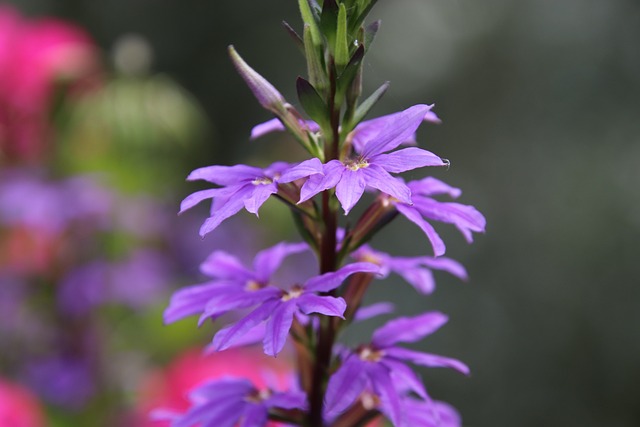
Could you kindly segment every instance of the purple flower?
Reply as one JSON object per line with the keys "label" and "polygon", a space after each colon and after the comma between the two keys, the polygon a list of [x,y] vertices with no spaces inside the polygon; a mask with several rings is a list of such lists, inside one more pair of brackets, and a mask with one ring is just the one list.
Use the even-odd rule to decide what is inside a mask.
{"label": "purple flower", "polygon": [[319,159],[315,158],[294,165],[282,162],[277,162],[264,169],[244,165],[226,166],[210,166],[194,170],[186,179],[191,180],[202,179],[220,186],[220,188],[199,191],[192,194],[182,201],[180,213],[207,199],[213,199],[210,216],[200,228],[200,235],[204,236],[213,230],[223,221],[240,211],[243,207],[251,213],[258,214],[258,210],[271,195],[277,193],[279,183],[287,183],[316,174],[322,174],[322,165]]}
{"label": "purple flower", "polygon": [[414,147],[402,149],[389,154],[385,153],[396,148],[401,144],[410,140],[432,106],[416,105],[401,112],[385,116],[359,124],[350,135],[356,155],[343,160],[331,160],[323,166],[324,175],[319,174],[311,176],[302,187],[300,202],[306,201],[322,191],[335,187],[337,197],[347,214],[362,196],[366,187],[372,187],[406,204],[412,204],[410,189],[400,180],[394,177],[389,173],[399,173],[425,166],[444,166],[448,164],[431,152]]}
{"label": "purple flower", "polygon": [[[279,131],[284,131],[287,129],[279,118],[275,118],[266,122],[258,124],[252,128],[251,133],[251,140],[256,139],[265,135],[272,132]],[[311,120],[299,120],[301,127],[304,128],[310,132],[317,132],[320,130],[320,126],[315,122]]]}
{"label": "purple flower", "polygon": [[356,260],[370,262],[380,266],[380,278],[386,278],[392,271],[401,276],[419,292],[423,294],[431,294],[435,288],[435,281],[433,276],[432,269],[446,271],[462,280],[467,280],[467,274],[465,268],[459,263],[451,258],[441,257],[436,258],[427,256],[413,257],[393,257],[386,253],[373,250],[369,245],[363,245],[350,255]]}
{"label": "purple flower", "polygon": [[219,380],[208,382],[191,392],[189,396],[192,403],[191,407],[185,414],[177,414],[169,411],[159,410],[154,411],[152,417],[159,420],[172,420],[171,427],[187,427],[204,426],[227,427],[260,427],[267,424],[269,409],[275,408],[287,410],[296,409],[306,409],[307,404],[305,393],[295,390],[283,392],[256,389],[250,380],[227,378]]}
{"label": "purple flower", "polygon": [[172,297],[169,305],[164,314],[165,323],[171,323],[190,315],[201,313],[200,323],[209,318],[214,318],[232,310],[250,307],[262,301],[263,294],[271,295],[274,289],[270,287],[272,276],[287,256],[308,250],[308,246],[304,243],[298,243],[294,244],[282,242],[258,253],[254,260],[252,269],[245,268],[236,257],[223,251],[215,251],[201,264],[200,269],[202,273],[214,279],[203,284],[189,287],[177,291]]}
{"label": "purple flower", "polygon": [[446,315],[436,312],[430,312],[414,317],[404,317],[389,321],[383,326],[375,331],[371,343],[360,347],[346,357],[339,369],[332,375],[327,388],[325,407],[326,416],[331,419],[346,409],[359,398],[362,393],[367,390],[375,395],[379,401],[380,410],[397,426],[403,425],[402,397],[409,391],[415,393],[423,399],[428,400],[428,396],[419,378],[405,363],[410,362],[418,365],[430,367],[447,367],[455,369],[465,374],[469,373],[468,367],[463,363],[455,359],[407,349],[394,345],[399,342],[415,342],[436,331],[448,320]]}
{"label": "purple flower", "polygon": [[393,204],[399,212],[412,222],[419,226],[429,239],[432,245],[436,257],[445,254],[446,246],[433,227],[426,219],[438,221],[455,225],[469,243],[473,241],[472,232],[484,233],[486,224],[484,216],[472,206],[449,202],[441,202],[433,198],[434,196],[446,194],[453,198],[458,198],[462,191],[432,177],[428,177],[421,180],[408,182],[407,186],[411,191],[413,204],[409,204],[402,201],[387,197],[387,202]]}
{"label": "purple flower", "polygon": [[267,286],[253,302],[261,304],[240,320],[222,329],[215,335],[212,345],[213,350],[219,351],[229,348],[262,323],[266,321],[263,342],[264,353],[275,357],[283,348],[294,318],[297,313],[308,315],[312,313],[317,313],[327,316],[343,317],[346,306],[344,299],[339,297],[323,296],[316,294],[328,292],[339,287],[346,278],[355,273],[377,273],[379,267],[369,263],[354,263],[344,266],[339,270],[310,278],[303,285],[295,284],[290,289],[285,290],[272,286]]}
{"label": "purple flower", "polygon": [[431,401],[427,402],[411,398],[404,398],[401,404],[403,411],[405,425],[412,427],[462,427],[462,422],[461,417],[455,409],[450,405],[444,402],[438,401]]}

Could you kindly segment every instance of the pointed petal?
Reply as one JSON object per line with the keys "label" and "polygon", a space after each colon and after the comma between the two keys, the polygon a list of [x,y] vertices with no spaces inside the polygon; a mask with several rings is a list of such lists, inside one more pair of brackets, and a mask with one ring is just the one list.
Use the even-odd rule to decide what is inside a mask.
{"label": "pointed petal", "polygon": [[294,166],[283,172],[281,176],[277,180],[277,182],[284,183],[290,182],[313,175],[318,174],[323,174],[323,165],[321,161],[317,158],[313,158],[302,162]]}
{"label": "pointed petal", "polygon": [[[250,329],[240,337],[234,340],[232,344],[228,348],[230,349],[235,347],[239,347],[256,344],[264,339],[265,333],[266,333],[265,322],[262,322]],[[217,351],[212,343],[205,348],[205,354],[209,354]]]}
{"label": "pointed petal", "polygon": [[195,192],[186,197],[181,203],[179,213],[182,213],[187,210],[198,204],[204,200],[213,198],[220,193],[220,189],[208,189]]}
{"label": "pointed petal", "polygon": [[200,265],[200,272],[206,275],[220,279],[224,279],[233,281],[237,283],[242,284],[253,277],[253,274],[245,268],[238,258],[222,250],[216,250],[209,255]]}
{"label": "pointed petal", "polygon": [[397,391],[391,378],[390,373],[386,367],[379,363],[369,363],[367,366],[368,375],[375,393],[380,399],[380,404],[379,408],[392,423],[396,426],[400,426],[402,422],[402,414],[399,396]]}
{"label": "pointed petal", "polygon": [[[375,129],[367,129],[370,134],[364,144],[364,150],[361,154],[366,158],[391,150],[406,141],[410,140],[412,136],[421,124],[426,114],[431,108],[431,106],[425,105],[415,105],[403,111],[375,119]],[[354,129],[354,133],[358,133],[358,128],[368,126],[365,122]]]}
{"label": "pointed petal", "polygon": [[377,303],[364,307],[359,308],[354,317],[354,321],[363,321],[380,315],[392,313],[395,308],[393,304],[384,302],[380,302],[382,303]]}
{"label": "pointed petal", "polygon": [[305,243],[291,243],[281,242],[272,247],[259,252],[254,259],[253,265],[257,280],[263,283],[267,283],[270,279],[272,275],[280,266],[284,259],[290,255],[303,252],[309,249],[309,246]]}
{"label": "pointed petal", "polygon": [[395,208],[408,219],[419,227],[425,234],[428,238],[433,248],[434,254],[436,257],[444,254],[446,250],[446,246],[436,231],[428,222],[424,220],[419,212],[413,207],[398,203]]}
{"label": "pointed petal", "polygon": [[360,361],[358,357],[351,355],[342,365],[330,378],[325,396],[325,414],[328,418],[332,418],[346,409],[358,399],[368,382],[365,369],[365,362]]}
{"label": "pointed petal", "polygon": [[271,356],[276,357],[285,345],[293,320],[294,314],[297,309],[295,302],[292,300],[278,304],[274,309],[266,325],[266,331],[263,343],[264,345],[264,353]]}
{"label": "pointed petal", "polygon": [[199,180],[203,180],[222,186],[237,185],[263,175],[262,170],[258,168],[239,164],[241,165],[227,166],[221,166],[217,165],[199,168],[191,172],[187,178],[188,181]]}
{"label": "pointed petal", "polygon": [[306,409],[308,405],[307,404],[306,394],[301,391],[289,391],[287,392],[278,392],[274,393],[271,397],[265,400],[265,405],[271,408],[292,409]]}
{"label": "pointed petal", "polygon": [[364,192],[367,183],[365,180],[364,169],[353,170],[345,168],[339,181],[336,186],[336,195],[342,206],[345,212],[345,216],[351,210],[360,199]]}
{"label": "pointed petal", "polygon": [[366,178],[366,184],[371,187],[375,188],[386,194],[391,196],[403,203],[411,204],[412,202],[410,189],[406,186],[402,180],[392,176],[380,166],[372,163],[362,171]]}
{"label": "pointed petal", "polygon": [[448,321],[448,317],[440,312],[429,312],[413,317],[401,317],[390,321],[375,331],[371,342],[378,347],[385,348],[400,342],[415,342],[432,333],[437,330]]}
{"label": "pointed petal", "polygon": [[280,131],[285,131],[285,127],[278,117],[264,122],[257,125],[252,128],[251,133],[250,139],[253,140],[263,136],[269,133]]}
{"label": "pointed petal", "polygon": [[374,264],[366,262],[358,262],[356,263],[349,264],[334,272],[326,273],[322,275],[313,277],[306,282],[304,286],[306,291],[315,292],[328,292],[340,286],[347,277],[355,273],[378,273],[379,267]]}
{"label": "pointed petal", "polygon": [[251,307],[270,299],[276,298],[280,295],[281,291],[273,287],[269,287],[253,291],[247,291],[243,288],[235,286],[221,289],[219,293],[208,301],[199,319],[198,326],[201,326],[204,322],[210,318],[216,318],[230,311]]}
{"label": "pointed petal", "polygon": [[406,391],[412,391],[422,398],[427,400],[428,396],[426,390],[421,380],[413,370],[404,363],[390,358],[385,358],[380,362],[388,368],[393,382],[403,395]]}
{"label": "pointed petal", "polygon": [[432,272],[426,268],[417,266],[410,268],[395,268],[394,271],[401,276],[419,292],[426,295],[431,294],[435,288],[435,281]]}
{"label": "pointed petal", "polygon": [[323,296],[319,296],[311,294],[304,294],[297,299],[297,304],[301,311],[305,314],[317,313],[328,316],[334,316],[343,318],[344,312],[346,308],[346,303],[344,299],[339,297]]}
{"label": "pointed petal", "polygon": [[168,306],[164,312],[163,317],[165,324],[173,323],[178,320],[191,315],[197,314],[202,312],[210,298],[214,297],[217,293],[219,285],[216,283],[208,285],[199,285],[187,287],[179,290],[174,293],[171,298]]}
{"label": "pointed petal", "polygon": [[482,233],[485,231],[486,221],[483,215],[472,206],[449,202],[445,203],[437,201],[433,199],[421,197],[414,198],[414,207],[424,216],[431,219],[451,224],[453,224],[461,230],[469,242],[471,241],[471,232],[478,232]]}
{"label": "pointed petal", "polygon": [[402,149],[388,154],[380,154],[370,158],[370,161],[375,163],[383,168],[387,171],[393,173],[399,173],[423,167],[432,166],[447,166],[447,164],[438,156],[426,150],[415,147]]}
{"label": "pointed petal", "polygon": [[385,348],[385,352],[388,357],[393,357],[402,360],[408,361],[415,364],[428,367],[445,367],[454,369],[466,375],[470,373],[468,366],[459,360],[443,356],[420,352],[398,347]]}
{"label": "pointed petal", "polygon": [[259,209],[269,197],[273,194],[277,193],[277,186],[274,182],[269,184],[253,184],[253,190],[250,197],[244,199],[244,205],[248,212],[252,213],[257,215]]}
{"label": "pointed petal", "polygon": [[215,229],[225,220],[239,212],[244,206],[242,197],[232,197],[224,205],[220,206],[213,212],[212,212],[210,217],[205,220],[199,231],[200,236],[203,237]]}
{"label": "pointed petal", "polygon": [[411,189],[413,193],[427,196],[440,195],[444,194],[448,195],[452,198],[458,198],[462,192],[459,188],[453,187],[433,177],[427,177],[421,180],[412,181],[407,184]]}
{"label": "pointed petal", "polygon": [[335,187],[340,180],[345,169],[344,165],[339,161],[333,160],[323,165],[323,171],[324,175],[312,175],[304,184],[301,189],[301,195],[299,203],[301,203],[313,197],[317,194],[330,188]]}
{"label": "pointed petal", "polygon": [[444,257],[432,258],[434,257],[423,257],[423,264],[428,267],[434,269],[438,270],[445,271],[460,279],[465,281],[469,278],[466,270],[464,266],[460,263],[450,258]]}
{"label": "pointed petal", "polygon": [[280,302],[278,300],[265,302],[243,318],[237,322],[222,329],[214,336],[212,348],[217,351],[221,351],[230,347],[246,333],[269,317]]}

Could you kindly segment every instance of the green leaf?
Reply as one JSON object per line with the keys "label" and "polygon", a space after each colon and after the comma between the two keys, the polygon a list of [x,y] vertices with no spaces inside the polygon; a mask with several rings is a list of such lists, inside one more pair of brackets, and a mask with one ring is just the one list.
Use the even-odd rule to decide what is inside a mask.
{"label": "green leaf", "polygon": [[352,56],[349,62],[342,73],[338,79],[338,88],[339,100],[343,97],[349,87],[360,70],[365,51],[364,47],[361,44],[356,50]]}
{"label": "green leaf", "polygon": [[331,53],[335,53],[335,46],[337,27],[337,23],[339,11],[339,7],[335,0],[324,0],[322,11],[320,18],[320,27],[327,40]]}
{"label": "green leaf", "polygon": [[347,126],[350,132],[359,123],[364,119],[374,105],[379,101],[389,88],[390,84],[389,82],[386,82],[382,85],[362,103],[358,107],[351,122]]}
{"label": "green leaf", "polygon": [[349,31],[354,34],[364,21],[367,16],[371,10],[376,4],[377,0],[361,0],[359,2],[358,13],[357,17],[350,22]]}
{"label": "green leaf", "polygon": [[304,44],[302,37],[285,21],[281,21],[284,28],[292,39],[296,45],[301,51],[304,55],[305,51]]}
{"label": "green leaf", "polygon": [[365,46],[365,53],[368,51],[376,36],[381,24],[381,19],[373,22],[367,26],[364,32],[364,38],[363,42]]}
{"label": "green leaf", "polygon": [[336,42],[335,49],[335,63],[340,69],[348,63],[349,59],[349,51],[347,35],[347,12],[344,4],[340,4],[337,22]]}
{"label": "green leaf", "polygon": [[311,28],[305,24],[303,36],[304,46],[305,53],[308,71],[308,76],[311,83],[322,93],[328,88],[328,80],[323,62],[322,48],[321,49],[313,44]]}
{"label": "green leaf", "polygon": [[311,83],[301,77],[298,77],[296,83],[296,88],[299,100],[305,111],[309,116],[312,119],[318,123],[321,127],[326,128],[329,122],[327,106],[321,97]]}
{"label": "green leaf", "polygon": [[299,6],[302,18],[304,24],[309,26],[313,43],[313,45],[317,47],[322,45],[323,38],[317,23],[317,19],[310,6],[307,0],[299,0]]}

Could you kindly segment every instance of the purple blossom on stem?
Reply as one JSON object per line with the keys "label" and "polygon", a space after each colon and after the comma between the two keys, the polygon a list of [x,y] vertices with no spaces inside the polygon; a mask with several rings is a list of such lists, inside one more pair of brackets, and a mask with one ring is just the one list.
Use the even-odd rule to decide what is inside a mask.
{"label": "purple blossom on stem", "polygon": [[188,316],[201,313],[200,324],[209,318],[215,318],[231,310],[246,308],[254,305],[261,301],[264,293],[271,295],[274,291],[269,287],[273,275],[288,256],[308,250],[308,246],[304,243],[290,243],[282,242],[258,253],[254,259],[252,269],[246,268],[238,258],[223,251],[215,251],[200,265],[200,272],[214,279],[203,284],[188,287],[178,291],[173,295],[167,308],[164,313],[165,323],[171,323]]}
{"label": "purple blossom on stem", "polygon": [[455,199],[461,194],[461,190],[432,177],[428,177],[421,180],[408,182],[407,186],[411,191],[413,204],[408,204],[401,200],[395,200],[387,197],[388,202],[394,204],[399,213],[420,227],[432,244],[435,256],[439,256],[445,253],[446,247],[441,238],[427,219],[455,225],[469,243],[473,241],[473,232],[484,233],[486,224],[484,216],[472,206],[451,202],[440,202],[432,197],[445,194]]}
{"label": "purple blossom on stem", "polygon": [[191,427],[200,426],[231,427],[235,426],[244,427],[261,427],[267,424],[269,410],[274,408],[283,410],[306,409],[306,396],[303,392],[295,390],[284,392],[265,390],[258,390],[250,381],[243,379],[227,378],[209,382],[199,387],[190,393],[189,397],[192,403],[191,408],[183,415],[157,409],[152,416],[159,420],[172,420],[171,427]]}
{"label": "purple blossom on stem", "polygon": [[314,313],[342,318],[347,305],[343,298],[317,294],[326,293],[338,288],[346,278],[355,273],[377,273],[378,267],[370,263],[354,263],[345,266],[336,271],[310,278],[301,285],[297,284],[286,290],[271,286],[266,287],[256,299],[255,303],[260,304],[254,310],[238,321],[222,329],[215,335],[212,345],[213,350],[219,351],[229,348],[263,322],[266,322],[263,343],[264,352],[275,357],[282,349],[285,343],[295,315],[299,313],[307,315]]}
{"label": "purple blossom on stem", "polygon": [[260,207],[271,195],[278,193],[278,184],[287,183],[316,174],[323,174],[322,165],[319,159],[315,158],[293,165],[283,162],[277,162],[264,169],[244,165],[226,166],[212,166],[196,169],[188,176],[187,180],[205,180],[221,187],[196,192],[190,195],[181,202],[181,213],[206,199],[212,199],[211,215],[200,228],[200,235],[204,237],[208,233],[215,229],[220,223],[240,211],[243,207],[248,211],[257,215]]}
{"label": "purple blossom on stem", "polygon": [[444,402],[438,401],[431,401],[427,402],[412,398],[406,397],[402,402],[403,413],[405,418],[405,422],[407,426],[416,427],[462,427],[462,422],[461,417],[455,409],[450,405]]}
{"label": "purple blossom on stem", "polygon": [[373,250],[371,247],[365,244],[351,254],[354,259],[373,263],[380,266],[380,278],[386,278],[392,272],[401,276],[419,292],[423,294],[429,294],[433,292],[435,288],[435,282],[432,270],[440,270],[445,271],[462,280],[466,281],[468,277],[464,266],[452,259],[444,257],[431,257],[427,256],[413,257],[393,257],[386,253]]}
{"label": "purple blossom on stem", "polygon": [[355,156],[342,160],[332,160],[322,166],[324,174],[312,175],[302,187],[300,202],[304,202],[321,192],[336,187],[336,196],[347,214],[361,197],[366,187],[372,187],[406,204],[412,204],[411,191],[401,180],[394,177],[389,173],[399,173],[427,166],[447,166],[446,162],[431,152],[415,147],[406,148],[385,154],[405,142],[410,140],[430,109],[430,105],[416,105],[401,112],[360,123],[351,134],[352,141],[358,141],[353,145],[356,150]]}
{"label": "purple blossom on stem", "polygon": [[426,367],[449,367],[468,375],[469,369],[465,364],[455,359],[417,351],[395,346],[399,342],[416,342],[439,329],[449,319],[444,314],[437,312],[429,312],[413,317],[402,317],[388,322],[374,332],[371,344],[360,347],[346,357],[339,369],[329,379],[325,401],[325,413],[328,418],[333,418],[346,409],[359,398],[364,391],[368,390],[379,399],[379,409],[397,426],[408,426],[403,419],[402,398],[407,391],[415,392],[420,398],[428,401],[428,396],[419,378],[405,363],[409,362]]}

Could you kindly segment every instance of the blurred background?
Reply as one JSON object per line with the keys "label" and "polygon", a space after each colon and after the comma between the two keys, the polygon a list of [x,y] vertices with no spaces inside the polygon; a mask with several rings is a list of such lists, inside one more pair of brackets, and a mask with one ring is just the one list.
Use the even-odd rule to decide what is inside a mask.
{"label": "blurred background", "polygon": [[[244,213],[202,241],[196,234],[207,207],[176,217],[179,200],[203,186],[183,181],[191,169],[212,164],[266,164],[275,160],[299,161],[303,155],[285,135],[271,135],[258,142],[249,142],[249,128],[272,117],[256,103],[226,57],[229,43],[291,101],[295,99],[295,77],[304,73],[304,61],[279,23],[284,19],[299,30],[297,3],[183,0],[19,0],[0,5],[0,372],[0,396],[17,396],[14,408],[41,405],[50,426],[142,425],[150,387],[158,394],[169,365],[176,378],[193,355],[190,349],[207,344],[212,328],[195,329],[195,320],[162,327],[161,315],[172,289],[203,281],[197,266],[214,247],[249,255],[283,237],[294,238],[285,209],[269,201],[259,221]],[[391,88],[372,113],[388,114],[417,103],[434,103],[443,124],[424,126],[418,136],[419,145],[451,160],[451,169],[432,174],[465,191],[460,202],[476,206],[487,217],[487,233],[469,247],[457,232],[439,227],[448,247],[447,255],[464,263],[470,274],[469,284],[438,274],[438,290],[428,298],[417,298],[413,289],[394,277],[373,287],[370,301],[393,300],[402,313],[413,314],[436,308],[450,315],[450,324],[424,342],[423,349],[460,358],[472,366],[471,378],[440,370],[421,371],[431,395],[459,408],[466,426],[599,426],[640,426],[640,121],[640,6],[636,0],[485,0],[380,0],[370,19],[382,19],[382,26],[365,66],[365,94],[391,80]],[[421,255],[430,249],[412,224],[398,220],[372,241],[374,247],[394,254]],[[376,320],[353,331],[346,339],[365,342]],[[408,179],[424,176],[423,171],[407,174]]]}

